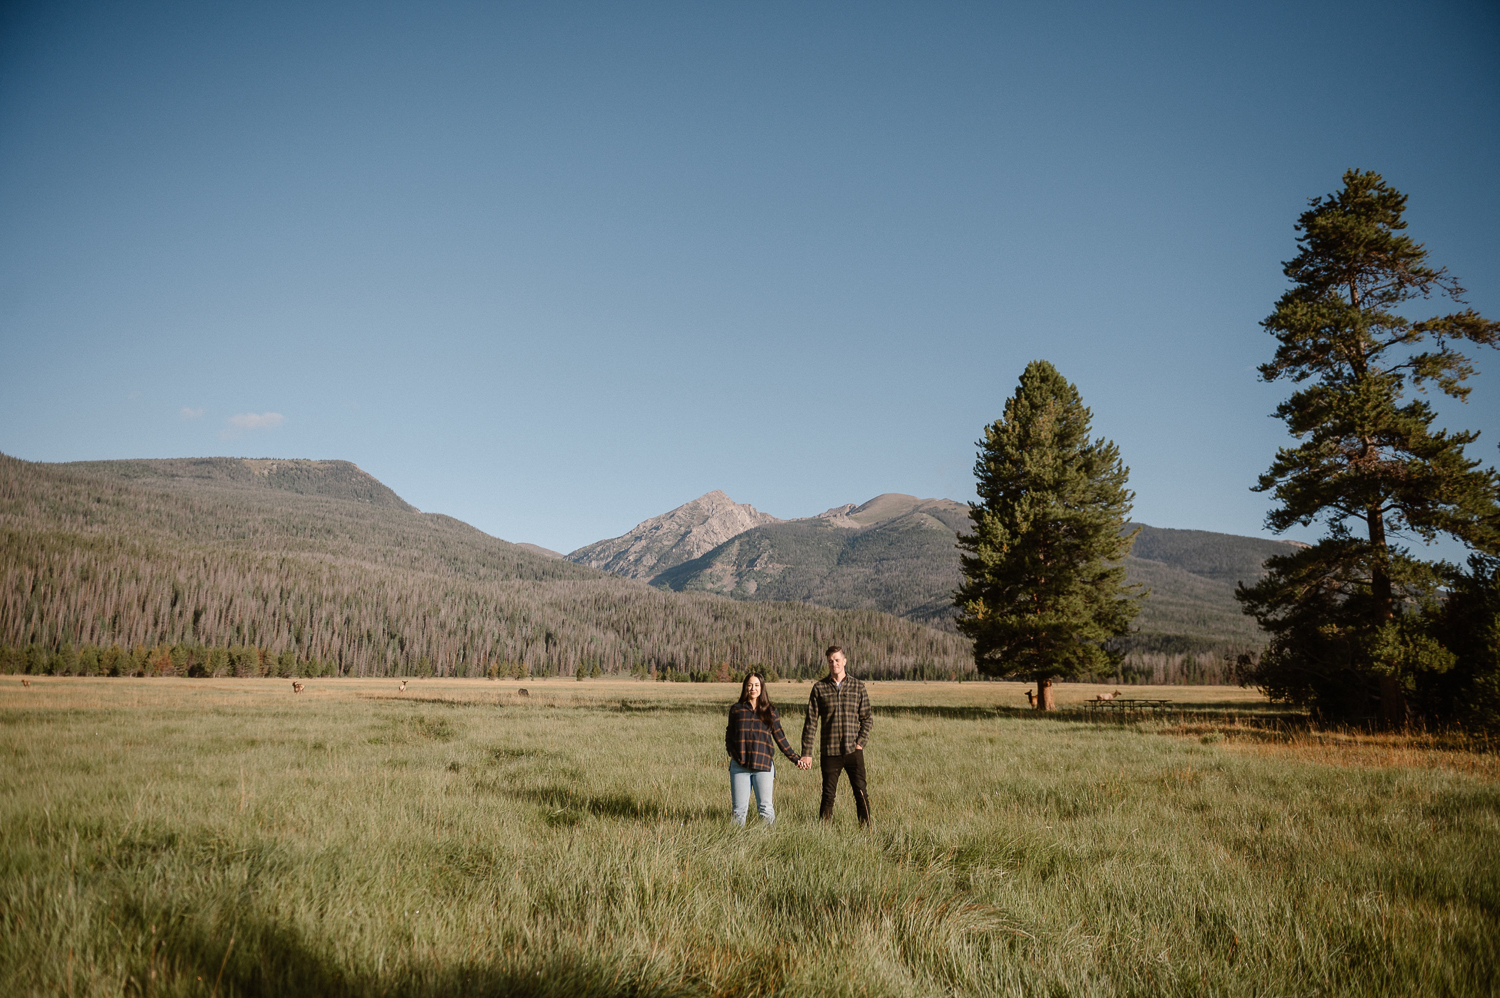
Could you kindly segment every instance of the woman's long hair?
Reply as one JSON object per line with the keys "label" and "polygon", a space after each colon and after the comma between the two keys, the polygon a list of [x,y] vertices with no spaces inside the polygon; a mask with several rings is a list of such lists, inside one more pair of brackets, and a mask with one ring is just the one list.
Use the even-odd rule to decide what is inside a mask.
{"label": "woman's long hair", "polygon": [[749,682],[752,677],[760,680],[761,688],[755,707],[755,711],[761,720],[769,727],[775,719],[776,715],[767,691],[767,684],[765,679],[759,672],[749,672],[743,681],[741,695],[738,702],[748,704],[750,700],[749,689]]}

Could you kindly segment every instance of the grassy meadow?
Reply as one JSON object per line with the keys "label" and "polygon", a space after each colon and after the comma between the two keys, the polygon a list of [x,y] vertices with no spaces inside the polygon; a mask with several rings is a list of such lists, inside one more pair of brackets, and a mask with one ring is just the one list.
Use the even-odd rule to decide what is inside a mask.
{"label": "grassy meadow", "polygon": [[[279,680],[74,679],[4,677],[0,692],[0,993],[11,995],[1187,995],[1491,995],[1500,977],[1500,767],[1493,752],[1440,739],[1308,732],[1238,688],[1131,688],[1132,695],[1172,697],[1181,709],[1162,716],[1092,716],[1077,705],[1101,687],[1060,686],[1058,716],[1027,713],[1020,683],[872,683],[878,720],[867,752],[875,827],[860,829],[844,783],[834,823],[817,822],[818,775],[778,765],[776,827],[729,823],[723,716],[735,686],[630,682],[417,680],[401,695],[394,680],[310,680],[301,696]],[[807,683],[772,684],[796,743]]]}

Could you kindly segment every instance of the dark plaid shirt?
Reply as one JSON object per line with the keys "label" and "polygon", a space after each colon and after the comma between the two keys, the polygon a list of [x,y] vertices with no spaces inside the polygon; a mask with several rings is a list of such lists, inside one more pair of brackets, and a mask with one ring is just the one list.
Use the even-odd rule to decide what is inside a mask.
{"label": "dark plaid shirt", "polygon": [[795,763],[799,758],[792,748],[783,732],[779,718],[773,710],[771,727],[767,726],[747,703],[741,702],[731,707],[726,734],[726,749],[731,758],[751,772],[766,772],[773,768],[775,752],[772,742],[773,735],[776,744],[787,757]]}
{"label": "dark plaid shirt", "polygon": [[836,686],[829,675],[815,683],[810,694],[802,735],[802,754],[810,756],[821,723],[820,754],[839,756],[850,754],[866,744],[873,725],[873,714],[865,684],[846,673],[843,683]]}

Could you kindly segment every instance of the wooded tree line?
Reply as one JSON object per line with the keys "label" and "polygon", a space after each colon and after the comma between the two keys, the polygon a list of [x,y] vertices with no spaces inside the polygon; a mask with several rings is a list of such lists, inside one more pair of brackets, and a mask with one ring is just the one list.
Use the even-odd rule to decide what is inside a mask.
{"label": "wooded tree line", "polygon": [[[0,674],[69,676],[138,677],[158,677],[169,676],[257,678],[268,677],[306,678],[337,674],[334,663],[298,659],[294,650],[277,653],[253,646],[213,647],[186,644],[124,647],[118,644],[102,647],[86,644],[78,647],[67,641],[52,650],[36,642],[25,647],[0,646]],[[419,665],[411,675],[431,675]]]}
{"label": "wooded tree line", "polygon": [[791,677],[822,667],[822,648],[840,641],[855,648],[865,675],[899,675],[921,669],[955,674],[972,668],[963,639],[875,612],[838,611],[793,604],[735,602],[721,597],[668,593],[514,547],[454,520],[329,496],[270,492],[255,480],[116,478],[100,467],[38,466],[0,455],[0,644],[58,654],[68,647],[255,649],[258,654],[352,676],[411,674],[424,667],[439,675],[482,675],[494,664],[522,663],[535,674],[570,675],[581,669],[615,672],[706,669],[720,662],[763,664]]}
{"label": "wooded tree line", "polygon": [[1180,654],[1134,653],[1125,655],[1118,664],[1114,677],[1099,676],[1099,682],[1112,682],[1122,685],[1242,685],[1252,678],[1251,667],[1256,658],[1256,652],[1247,650],[1235,656],[1218,651]]}
{"label": "wooded tree line", "polygon": [[[293,648],[280,652],[252,645],[216,647],[187,643],[104,647],[65,641],[52,649],[37,642],[20,648],[0,644],[0,674],[119,677],[308,678],[340,676],[337,661],[300,657]],[[1114,673],[1080,677],[1087,681],[1125,685],[1223,685],[1241,682],[1253,674],[1241,660],[1215,653],[1171,655],[1150,653],[1125,655]],[[825,670],[823,663],[808,663],[786,672],[757,662],[737,663],[725,661],[691,670],[640,664],[627,671],[636,678],[688,682],[741,682],[748,671],[755,671],[770,681],[819,678]],[[560,674],[519,659],[482,661],[468,660],[457,663],[451,675],[469,678],[523,679]],[[874,679],[943,680],[986,678],[975,669],[961,670],[925,663],[901,669],[878,663],[864,676]],[[431,659],[424,657],[395,666],[389,675],[422,678],[439,674]],[[575,666],[573,676],[590,679],[610,673],[596,661]]]}

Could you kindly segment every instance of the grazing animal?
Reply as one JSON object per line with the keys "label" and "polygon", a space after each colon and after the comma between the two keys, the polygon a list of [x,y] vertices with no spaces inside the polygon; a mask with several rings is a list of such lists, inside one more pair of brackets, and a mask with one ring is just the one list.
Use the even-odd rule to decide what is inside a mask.
{"label": "grazing animal", "polygon": [[407,684],[407,680],[402,680],[399,686],[398,692],[404,692],[406,688]]}
{"label": "grazing animal", "polygon": [[1029,706],[1035,707],[1035,699],[1036,695],[1033,690],[1028,689],[1025,693],[1026,697],[1027,697]]}
{"label": "grazing animal", "polygon": [[31,684],[30,680],[24,678],[20,681],[23,687],[29,687]]}
{"label": "grazing animal", "polygon": [[1094,699],[1100,702],[1110,701],[1121,695],[1120,691],[1118,689],[1113,692],[1106,694],[1099,694]]}
{"label": "grazing animal", "polygon": [[525,688],[519,688],[516,695],[524,697],[529,697],[529,691]]}
{"label": "grazing animal", "polygon": [[292,685],[294,693],[300,694],[304,689],[304,683],[295,680]]}

